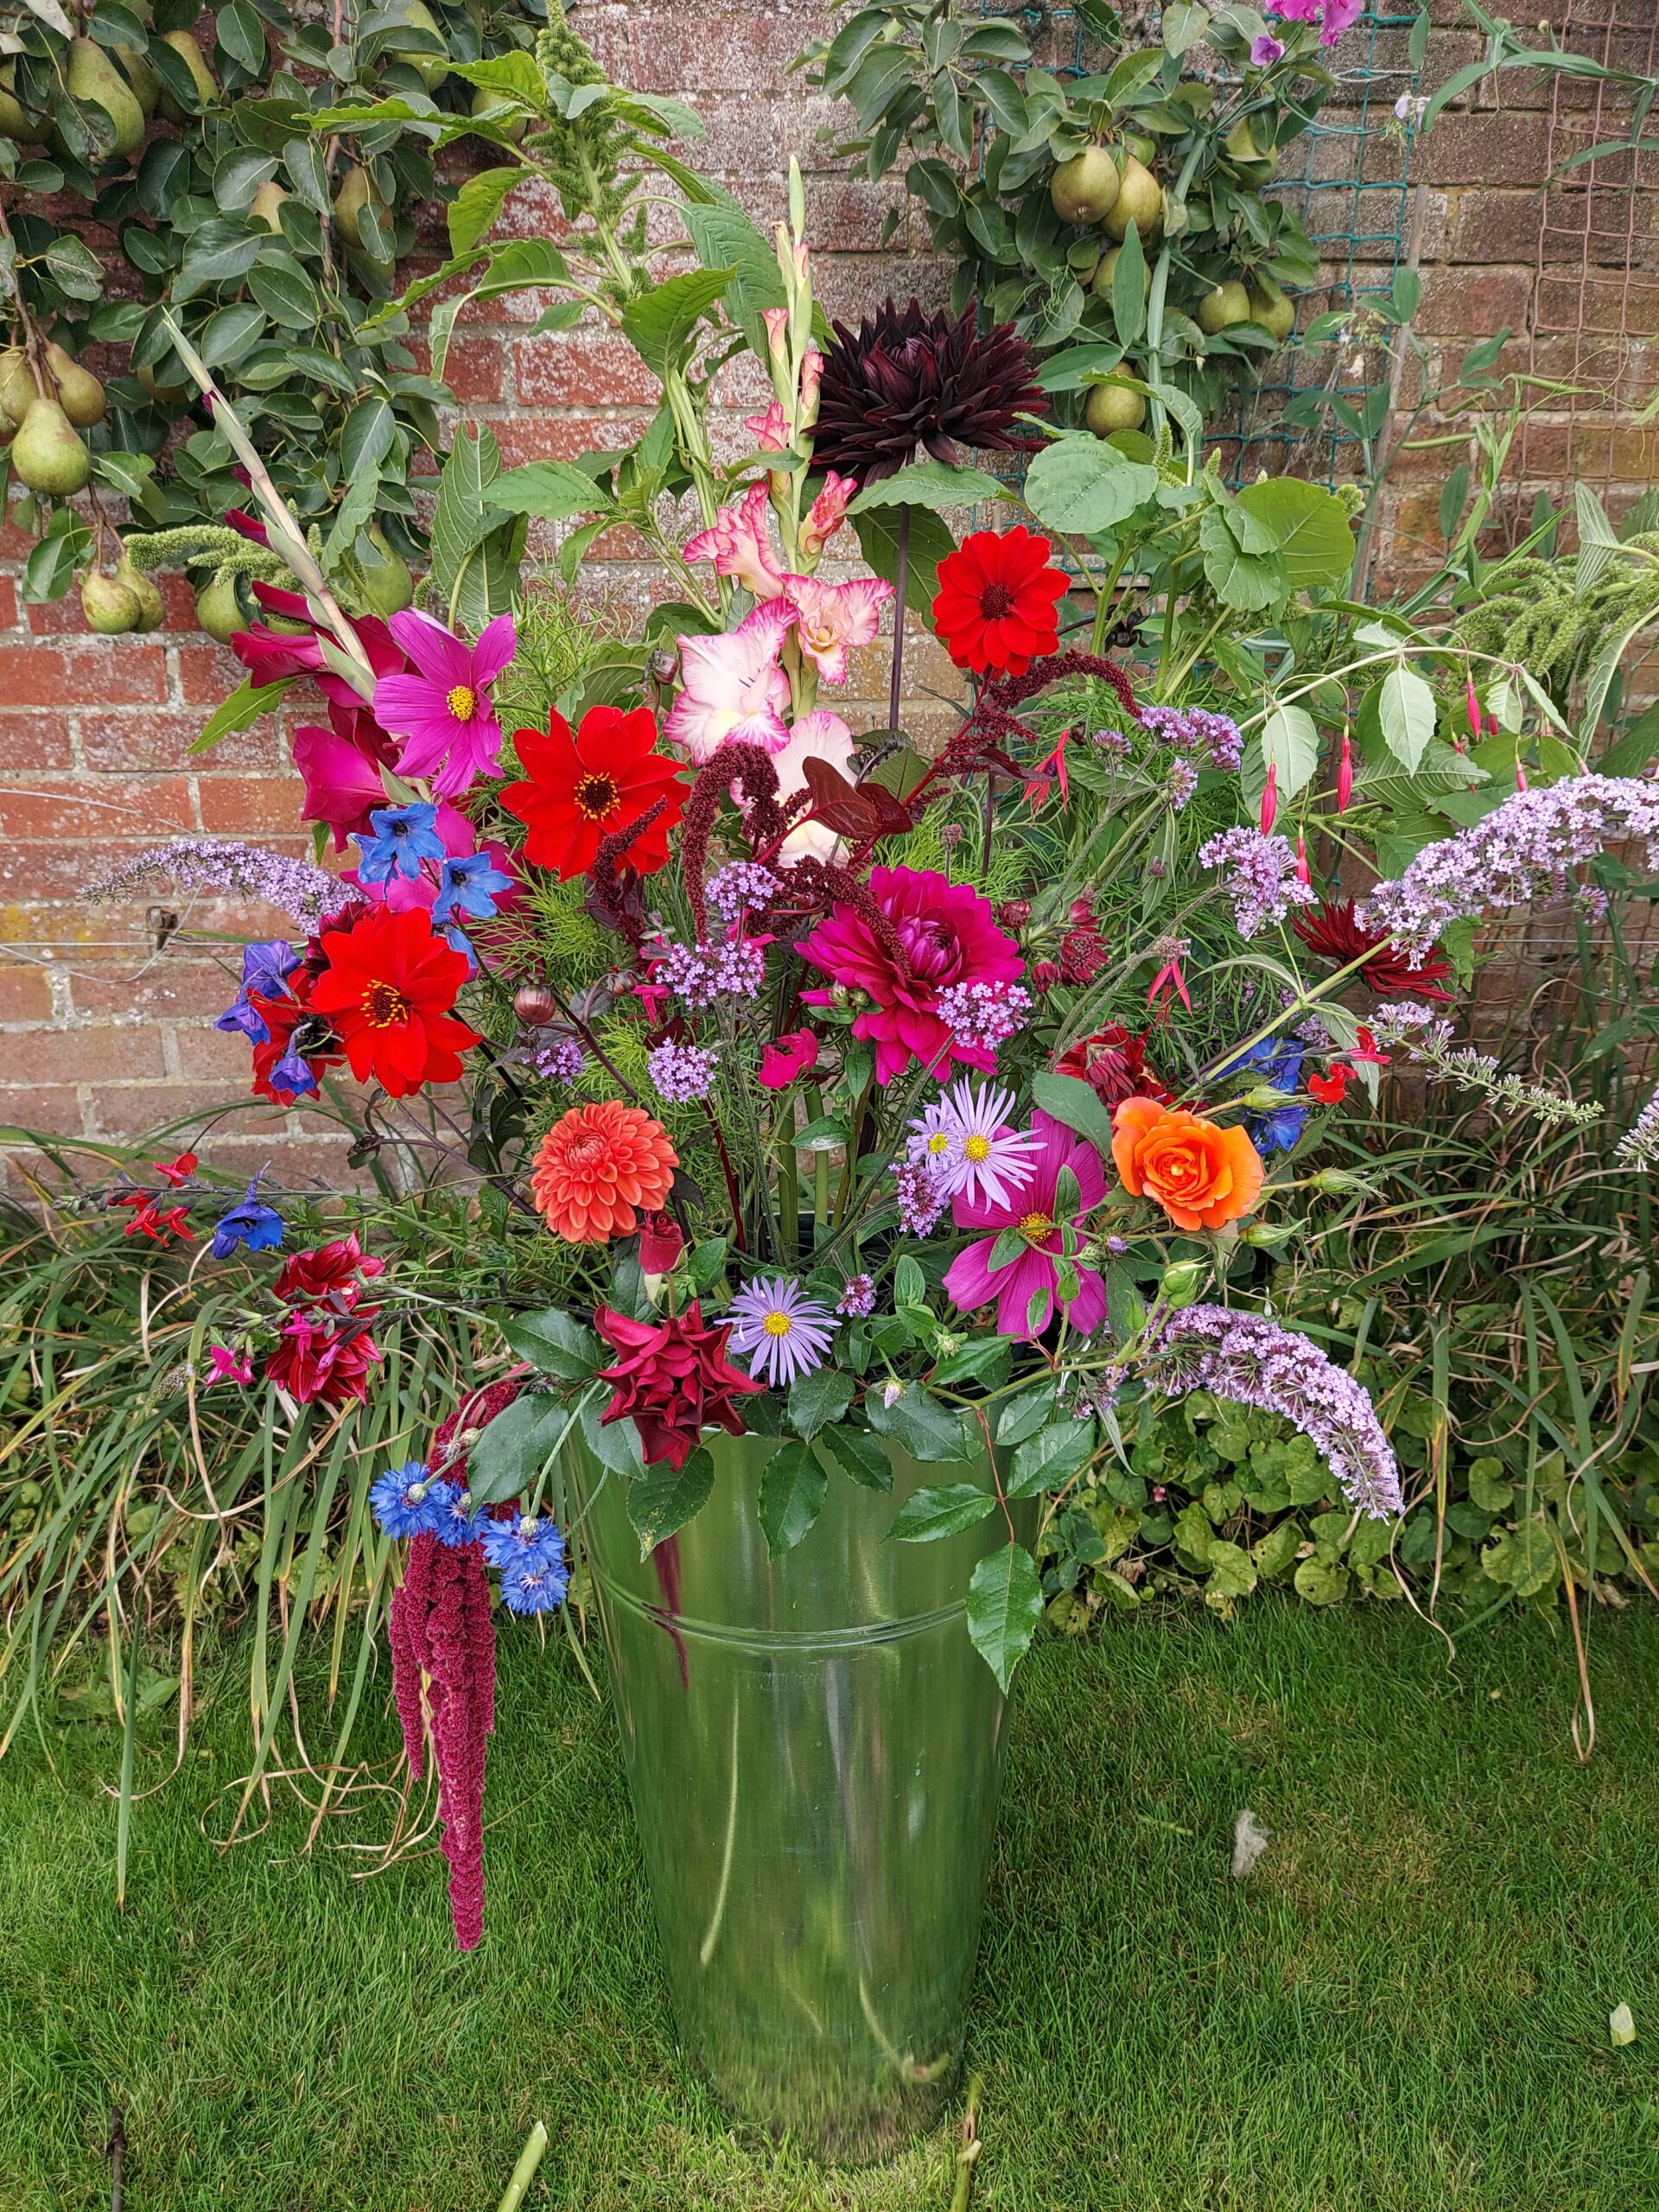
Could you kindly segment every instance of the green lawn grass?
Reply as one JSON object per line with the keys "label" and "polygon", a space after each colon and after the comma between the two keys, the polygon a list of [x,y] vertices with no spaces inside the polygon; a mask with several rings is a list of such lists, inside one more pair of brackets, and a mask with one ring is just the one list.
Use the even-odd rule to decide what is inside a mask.
{"label": "green lawn grass", "polygon": [[[1592,1667],[1602,1732],[1587,1768],[1572,1760],[1570,1646],[1544,1622],[1508,1622],[1475,1634],[1449,1665],[1442,1641],[1408,1615],[1254,1605],[1229,1629],[1196,1614],[1116,1624],[1094,1646],[1044,1644],[1023,1669],[969,2055],[984,2081],[976,2206],[1051,2212],[1632,2212],[1659,2201],[1658,1628],[1638,1612],[1596,1619]],[[515,1633],[503,1658],[501,1726],[491,1754],[486,1939],[470,1960],[452,1950],[439,1860],[421,1857],[368,1879],[346,1832],[303,1857],[304,1822],[279,1805],[267,1830],[220,1858],[211,1845],[246,1745],[231,1651],[183,1777],[137,1808],[127,1913],[114,1911],[108,1738],[64,1738],[62,1787],[28,1749],[0,1766],[0,2209],[14,2212],[108,2205],[102,2145],[113,2099],[129,2113],[128,2212],[490,2212],[537,2116],[552,2140],[528,2202],[601,2212],[947,2208],[953,2144],[936,2137],[889,2167],[842,2175],[739,2139],[677,2065],[607,1709],[594,1704],[564,1649]],[[1234,1817],[1248,1804],[1274,1833],[1255,1874],[1236,1884],[1227,1871]],[[1642,2040],[1612,2050],[1608,2012],[1628,2000]],[[171,1758],[162,1715],[139,1785],[159,1780]]]}

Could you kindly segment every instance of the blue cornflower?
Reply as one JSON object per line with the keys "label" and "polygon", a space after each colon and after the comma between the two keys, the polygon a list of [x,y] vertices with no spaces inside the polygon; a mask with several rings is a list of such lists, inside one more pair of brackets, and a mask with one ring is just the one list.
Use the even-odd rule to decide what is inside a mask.
{"label": "blue cornflower", "polygon": [[479,1540],[482,1515],[473,1509],[470,1494],[452,1480],[443,1479],[435,1487],[442,1493],[432,1532],[447,1546],[459,1548]]}
{"label": "blue cornflower", "polygon": [[212,1256],[222,1260],[229,1257],[238,1243],[245,1243],[251,1252],[281,1247],[284,1228],[279,1212],[259,1201],[257,1194],[263,1171],[248,1184],[244,1200],[221,1217],[213,1234],[211,1246]]}
{"label": "blue cornflower", "polygon": [[425,1463],[411,1460],[381,1475],[371,1487],[370,1503],[376,1519],[385,1533],[396,1539],[436,1532],[439,1516],[454,1485],[431,1477]]}
{"label": "blue cornflower", "polygon": [[429,803],[414,803],[371,810],[372,836],[358,830],[352,833],[362,849],[357,875],[365,883],[385,883],[395,874],[408,880],[417,879],[426,859],[441,862],[446,858],[446,846],[435,830],[436,805]]}
{"label": "blue cornflower", "polygon": [[1309,1109],[1300,1104],[1289,1104],[1255,1118],[1249,1125],[1249,1135],[1260,1153],[1290,1152],[1301,1139]]}
{"label": "blue cornflower", "polygon": [[485,1518],[479,1531],[487,1562],[501,1571],[524,1563],[560,1564],[564,1557],[563,1539],[556,1521],[516,1514],[509,1520]]}
{"label": "blue cornflower", "polygon": [[554,1610],[563,1601],[569,1587],[569,1570],[562,1556],[556,1562],[536,1556],[528,1556],[501,1571],[501,1595],[508,1609],[518,1614],[538,1614]]}
{"label": "blue cornflower", "polygon": [[214,1027],[224,1032],[241,1031],[255,1046],[270,1040],[269,1025],[250,1001],[251,991],[272,999],[288,995],[284,978],[301,964],[300,957],[286,940],[253,941],[244,947],[241,982],[237,998],[215,1021]]}
{"label": "blue cornflower", "polygon": [[494,867],[486,853],[444,859],[438,893],[432,909],[433,923],[441,925],[453,920],[457,910],[474,920],[493,918],[498,911],[494,894],[511,888],[513,878]]}

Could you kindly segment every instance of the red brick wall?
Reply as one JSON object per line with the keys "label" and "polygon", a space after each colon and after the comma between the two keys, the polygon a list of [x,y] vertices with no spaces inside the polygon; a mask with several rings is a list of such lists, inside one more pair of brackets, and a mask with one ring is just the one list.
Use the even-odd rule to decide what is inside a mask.
{"label": "red brick wall", "polygon": [[[14,531],[0,540],[0,1119],[86,1139],[129,1140],[162,1122],[226,1107],[211,1140],[215,1160],[259,1161],[281,1145],[287,1174],[342,1179],[344,1136],[315,1115],[249,1110],[245,1045],[209,1026],[231,994],[235,957],[215,936],[272,932],[272,916],[156,892],[135,905],[88,906],[81,893],[124,857],[175,832],[222,833],[301,853],[296,785],[286,766],[285,732],[271,722],[193,760],[186,749],[240,668],[191,626],[188,593],[169,579],[170,626],[149,639],[94,639],[82,633],[77,601],[22,608],[12,581],[25,548]],[[1619,399],[1627,409],[1653,388],[1658,194],[1597,176],[1594,224],[1585,236],[1583,194],[1540,194],[1554,142],[1581,121],[1611,135],[1583,102],[1554,111],[1551,87],[1513,77],[1477,111],[1449,114],[1414,155],[1426,334],[1447,355],[1505,323],[1516,327],[1515,363],[1565,374],[1586,364],[1571,325],[1579,305],[1614,330]],[[718,9],[603,0],[576,13],[608,67],[625,81],[688,97],[710,129],[698,157],[768,226],[782,211],[783,171],[791,151],[806,168],[820,293],[832,314],[851,314],[892,289],[937,299],[947,281],[898,187],[835,174],[817,139],[832,111],[785,69],[804,40],[828,20],[824,6],[732,0]],[[576,452],[643,421],[651,391],[629,349],[599,329],[532,339],[505,303],[467,314],[448,364],[464,417],[490,422],[509,461]],[[1655,434],[1623,429],[1602,402],[1577,400],[1542,418],[1525,445],[1528,486],[1581,471],[1614,485],[1615,508],[1651,479]],[[1448,458],[1405,455],[1387,506],[1391,558],[1408,568],[1433,540],[1434,511]],[[643,607],[653,581],[621,539],[594,548],[582,570],[582,590]],[[911,721],[924,727],[942,720],[953,675],[934,648],[908,657]],[[1475,50],[1449,4],[1431,42],[1427,82],[1439,82]],[[854,683],[855,728],[879,722],[884,652],[868,652]],[[733,378],[719,429],[737,449],[737,417],[761,402],[759,384]],[[181,912],[185,926],[156,955],[149,907]],[[524,194],[508,218],[533,232],[550,213]],[[895,206],[904,217],[893,246],[879,250],[881,224]],[[1616,48],[1643,60],[1652,37],[1639,29]]]}

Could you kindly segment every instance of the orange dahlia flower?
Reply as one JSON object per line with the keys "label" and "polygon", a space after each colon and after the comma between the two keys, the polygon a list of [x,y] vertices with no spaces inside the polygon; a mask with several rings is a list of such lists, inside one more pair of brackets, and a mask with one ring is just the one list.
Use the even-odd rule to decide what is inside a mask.
{"label": "orange dahlia flower", "polygon": [[1222,1128],[1182,1109],[1169,1109],[1149,1097],[1132,1096],[1122,1102],[1114,1111],[1113,1158],[1124,1185],[1132,1195],[1153,1197],[1179,1228],[1217,1230],[1253,1211],[1264,1181],[1264,1163],[1243,1127]]}
{"label": "orange dahlia flower", "polygon": [[664,1128],[642,1109],[612,1100],[571,1109],[548,1131],[538,1147],[531,1182],[535,1203],[556,1234],[574,1243],[602,1243],[637,1228],[637,1213],[652,1213],[664,1205],[679,1160]]}

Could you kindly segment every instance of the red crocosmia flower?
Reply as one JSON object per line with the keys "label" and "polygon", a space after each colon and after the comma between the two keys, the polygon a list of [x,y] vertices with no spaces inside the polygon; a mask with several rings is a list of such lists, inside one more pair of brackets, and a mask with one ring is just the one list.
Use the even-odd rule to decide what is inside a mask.
{"label": "red crocosmia flower", "polygon": [[725,1357],[730,1326],[703,1325],[698,1301],[694,1300],[683,1313],[652,1323],[637,1321],[603,1306],[594,1313],[595,1326],[621,1357],[598,1376],[614,1385],[612,1402],[600,1419],[605,1423],[627,1417],[634,1421],[647,1464],[667,1459],[677,1473],[697,1446],[702,1427],[717,1425],[734,1435],[746,1433],[733,1399],[764,1390],[765,1385],[731,1364]]}
{"label": "red crocosmia flower", "polygon": [[1166,1105],[1173,1103],[1173,1096],[1146,1062],[1147,1035],[1136,1035],[1121,1025],[1113,1024],[1073,1044],[1056,1063],[1056,1072],[1087,1082],[1109,1109],[1129,1096],[1144,1096]]}
{"label": "red crocosmia flower", "polygon": [[1308,1077],[1306,1087],[1311,1096],[1321,1103],[1332,1104],[1341,1102],[1352,1071],[1344,1064],[1335,1063],[1328,1074],[1315,1074]]}
{"label": "red crocosmia flower", "polygon": [[781,1090],[815,1068],[819,1056],[818,1040],[811,1031],[804,1028],[779,1036],[764,1047],[758,1080],[765,1087]]}
{"label": "red crocosmia flower", "polygon": [[521,728],[514,738],[525,779],[505,785],[499,794],[503,805],[527,825],[524,856],[565,880],[590,870],[601,842],[636,820],[660,799],[664,809],[621,856],[626,863],[644,874],[661,868],[667,857],[670,831],[679,821],[687,793],[678,763],[655,751],[658,726],[646,708],[624,713],[611,705],[590,708],[575,734],[556,710],[550,712],[548,733]]}
{"label": "red crocosmia flower", "polygon": [[266,1378],[285,1389],[296,1403],[321,1402],[335,1406],[367,1399],[368,1370],[383,1358],[383,1354],[368,1332],[365,1319],[341,1329],[319,1328],[310,1316],[296,1311],[285,1325],[281,1343],[266,1361]]}
{"label": "red crocosmia flower", "polygon": [[982,673],[1023,675],[1033,659],[1053,654],[1058,647],[1058,603],[1069,588],[1065,573],[1047,565],[1051,541],[1018,526],[1003,532],[976,531],[939,564],[940,589],[931,606],[936,631],[957,666]]}
{"label": "red crocosmia flower", "polygon": [[343,1311],[355,1306],[365,1281],[385,1273],[385,1260],[363,1252],[355,1231],[346,1236],[288,1256],[273,1285],[274,1295],[289,1304],[321,1303]]}
{"label": "red crocosmia flower", "polygon": [[184,1152],[169,1163],[156,1161],[152,1163],[155,1171],[174,1187],[180,1187],[194,1174],[198,1165],[198,1155],[192,1152]]}
{"label": "red crocosmia flower", "polygon": [[429,1083],[455,1081],[462,1072],[461,1052],[479,1042],[477,1033],[451,1014],[456,994],[469,975],[468,959],[435,933],[424,911],[377,909],[346,931],[325,930],[320,942],[329,965],[311,989],[312,1007],[329,1015],[358,1080],[378,1079],[391,1096],[407,1096]]}
{"label": "red crocosmia flower", "polygon": [[1353,899],[1325,903],[1294,916],[1292,927],[1307,949],[1335,967],[1346,966],[1366,952],[1371,954],[1358,972],[1368,988],[1381,996],[1406,995],[1433,1001],[1447,1001],[1452,995],[1440,984],[1451,972],[1451,963],[1437,950],[1430,952],[1421,966],[1412,966],[1404,954],[1391,945],[1386,933],[1363,927],[1356,918]]}

